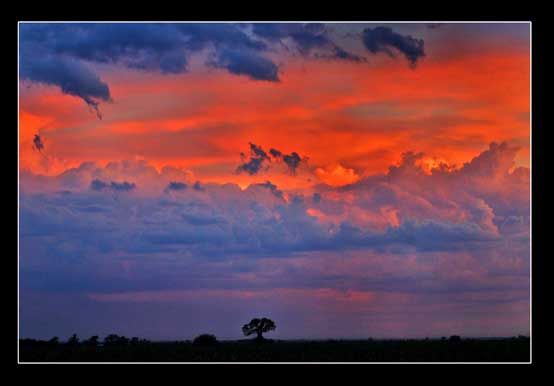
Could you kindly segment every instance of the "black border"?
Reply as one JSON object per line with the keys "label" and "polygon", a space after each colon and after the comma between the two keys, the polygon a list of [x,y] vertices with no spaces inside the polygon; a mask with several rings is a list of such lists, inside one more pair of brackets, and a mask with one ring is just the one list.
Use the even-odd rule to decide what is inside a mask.
{"label": "black border", "polygon": [[[94,10],[74,12],[76,4],[65,10],[65,15],[45,4],[37,8],[31,6],[18,14],[14,23],[4,24],[14,36],[12,49],[17,53],[17,22],[39,20],[127,20],[131,21],[152,20],[242,21],[271,20],[305,21],[312,20],[337,20],[342,21],[369,20],[392,21],[457,21],[461,20],[484,21],[532,21],[532,237],[532,338],[532,365],[489,365],[469,364],[462,368],[449,368],[456,365],[439,365],[432,367],[405,364],[400,367],[387,367],[396,365],[245,365],[229,364],[221,365],[223,371],[213,371],[200,365],[187,365],[185,370],[179,365],[169,365],[161,368],[157,365],[99,365],[109,371],[128,368],[129,372],[147,382],[164,382],[162,374],[176,376],[176,382],[192,381],[192,374],[186,374],[191,370],[199,370],[203,382],[212,376],[238,375],[245,381],[276,380],[287,373],[282,369],[303,370],[325,377],[328,381],[340,381],[357,374],[360,382],[376,382],[375,370],[385,370],[386,382],[397,380],[399,376],[413,382],[413,377],[423,375],[423,379],[447,382],[454,380],[478,381],[467,369],[492,372],[497,382],[503,379],[519,382],[530,382],[531,370],[544,369],[548,362],[546,337],[547,257],[545,253],[544,236],[546,214],[543,204],[547,202],[545,186],[547,132],[546,116],[545,112],[547,75],[545,69],[548,61],[546,12],[534,12],[517,9],[515,4],[502,4],[504,15],[493,5],[488,8],[481,4],[472,6],[466,2],[454,5],[451,14],[447,15],[434,11],[425,11],[417,4],[408,9],[399,4],[393,12],[386,14],[381,10],[372,10],[372,4],[366,5],[368,9],[357,12],[344,4],[351,11],[348,16],[340,16],[336,9],[325,10],[318,8],[294,15],[278,15],[280,11],[271,9],[265,16],[253,15],[253,9],[259,10],[262,4],[242,11],[234,4],[218,6],[199,17],[183,9],[173,13],[171,6],[157,8],[136,4],[126,9],[120,8],[120,15],[98,14],[98,4],[80,5]],[[7,362],[16,364],[18,375],[31,375],[45,381],[43,376],[55,370],[57,381],[64,372],[69,382],[85,376],[90,381],[107,379],[95,368],[88,368],[84,365],[17,365],[16,349],[7,354]],[[10,127],[14,134],[15,149],[17,157],[17,120],[17,97],[15,101],[15,125]],[[10,254],[5,256],[13,259],[15,273],[7,276],[17,279],[17,260]],[[284,5],[269,4],[265,7],[287,9]],[[7,288],[14,292],[17,283],[10,282]],[[17,306],[17,294],[13,294],[15,305],[8,309],[13,311]],[[16,53],[12,64],[17,72]],[[17,319],[9,324],[15,326],[17,336]],[[263,378],[256,377],[251,371],[258,372]],[[479,16],[469,15],[472,11],[479,12]],[[10,158],[11,162],[17,163],[17,158]],[[15,200],[11,193],[8,200]],[[509,8],[516,11],[509,14]],[[153,377],[144,378],[147,373]],[[16,165],[11,170],[15,174]]]}

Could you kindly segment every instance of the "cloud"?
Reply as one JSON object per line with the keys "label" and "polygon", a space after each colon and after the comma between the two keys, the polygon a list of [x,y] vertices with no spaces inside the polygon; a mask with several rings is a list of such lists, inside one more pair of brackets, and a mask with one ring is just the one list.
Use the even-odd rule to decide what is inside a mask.
{"label": "cloud", "polygon": [[119,191],[130,191],[136,188],[136,186],[134,183],[130,183],[126,181],[122,181],[124,182],[111,182],[110,187],[112,188],[111,189]]}
{"label": "cloud", "polygon": [[[272,148],[269,151],[270,157],[261,146],[251,143],[250,144],[250,157],[248,158],[241,152],[241,156],[245,162],[237,167],[237,172],[239,173],[244,171],[251,175],[257,174],[262,168],[264,164],[271,163],[273,157],[273,161],[282,162],[287,166],[287,169],[291,175],[295,175],[299,166],[301,165],[301,162],[307,162],[307,158],[302,159],[297,152],[293,152],[290,154],[286,154],[276,149]],[[270,165],[266,166],[266,170],[270,168]]]}
{"label": "cloud", "polygon": [[116,191],[130,191],[136,188],[136,184],[125,181],[121,182],[117,182],[113,181],[109,183],[103,181],[99,179],[95,179],[91,182],[90,189],[97,191],[101,191],[105,189],[110,189]]}
{"label": "cloud", "polygon": [[[286,55],[291,43],[302,55],[315,58],[344,60],[362,62],[364,58],[342,47],[333,40],[333,33],[327,26],[317,23],[255,23],[249,27],[242,24],[219,23],[54,23],[22,23],[20,27],[20,79],[57,86],[66,94],[80,98],[101,117],[99,105],[112,100],[109,85],[93,70],[97,64],[122,66],[129,69],[167,74],[182,74],[189,71],[189,58],[194,55],[207,55],[205,65],[223,69],[233,74],[259,81],[279,82],[280,67],[267,54],[276,52]],[[392,55],[391,48],[399,50],[414,64],[423,54],[423,41],[407,36],[400,35],[385,27],[364,30],[363,40],[370,53],[385,52]]]}
{"label": "cloud", "polygon": [[58,86],[64,93],[81,98],[101,117],[98,103],[112,101],[108,85],[89,67],[96,63],[122,65],[128,68],[165,74],[180,74],[188,71],[188,56],[206,49],[215,50],[218,58],[217,66],[239,75],[247,75],[254,79],[277,81],[277,66],[257,53],[266,50],[266,44],[252,39],[234,24],[223,24],[119,23],[72,23],[58,24],[22,23],[20,27],[20,75],[22,79]]}
{"label": "cloud", "polygon": [[300,156],[295,152],[293,152],[289,155],[284,155],[282,158],[291,173],[291,174],[295,174],[297,169],[300,164],[301,160]]}
{"label": "cloud", "polygon": [[193,186],[193,189],[199,191],[204,191],[205,189],[200,182],[201,181],[196,181]]}
{"label": "cloud", "polygon": [[[164,167],[160,172],[143,161],[113,162],[103,167],[87,162],[58,176],[21,175],[19,218],[22,334],[51,336],[70,327],[88,333],[112,332],[115,323],[129,333],[144,323],[143,337],[160,330],[149,325],[169,327],[177,337],[183,322],[202,309],[217,312],[198,319],[198,329],[211,320],[220,320],[219,313],[241,319],[246,311],[264,314],[272,310],[284,310],[279,319],[288,327],[301,315],[326,321],[315,326],[323,337],[341,330],[328,330],[329,320],[359,334],[367,334],[367,324],[359,320],[371,320],[372,335],[416,330],[423,335],[462,331],[479,335],[490,321],[490,335],[498,334],[498,320],[478,317],[492,313],[501,319],[515,320],[506,331],[528,328],[529,285],[529,169],[510,169],[511,146],[500,144],[492,145],[459,169],[437,169],[431,172],[421,170],[421,154],[407,151],[401,162],[384,174],[369,176],[343,187],[319,186],[293,192],[268,181],[242,189],[234,184],[199,183],[184,171]],[[131,186],[128,180],[139,181],[132,194],[99,194],[95,190],[105,191]],[[183,180],[195,188],[180,190],[178,195],[163,193],[170,185],[181,186]],[[162,309],[171,311],[171,318],[147,319]],[[252,145],[253,156],[269,156],[260,146]],[[425,316],[405,323],[406,315],[421,315]],[[85,325],[73,314],[88,315]],[[177,315],[174,307],[186,307]],[[301,323],[291,330],[307,328]]]}
{"label": "cloud", "polygon": [[312,54],[317,58],[334,59],[356,61],[362,61],[364,59],[352,53],[348,52],[333,42],[325,25],[320,23],[310,23],[306,24],[298,23],[256,23],[252,25],[252,30],[255,35],[272,42],[279,42],[281,45],[286,46],[286,40],[289,39],[293,41],[295,46],[301,54],[306,56]]}
{"label": "cloud", "polygon": [[99,191],[100,191],[110,186],[109,185],[109,184],[105,182],[98,179],[96,179],[92,181],[90,186],[92,190]]}
{"label": "cloud", "polygon": [[246,160],[243,164],[239,165],[236,170],[238,172],[236,173],[245,172],[251,175],[257,174],[261,169],[265,161],[270,161],[270,159],[265,151],[259,146],[253,143],[249,143],[250,149],[250,156],[248,159],[242,152],[240,157]]}
{"label": "cloud", "polygon": [[330,165],[324,168],[319,167],[315,169],[315,173],[317,177],[327,184],[332,186],[336,186],[347,185],[358,181],[360,177],[353,168],[346,168],[339,164],[335,165]]}
{"label": "cloud", "polygon": [[282,152],[279,151],[279,150],[271,148],[270,151],[271,156],[277,159],[280,158],[282,158]]}
{"label": "cloud", "polygon": [[275,82],[279,82],[278,70],[278,66],[268,59],[252,51],[242,51],[226,49],[218,53],[216,59],[209,63],[214,67],[227,69],[231,73],[238,75],[245,75],[254,80],[261,80]]}
{"label": "cloud", "polygon": [[321,200],[321,194],[316,192],[316,193],[313,194],[313,198],[312,198],[315,204],[319,203]]}
{"label": "cloud", "polygon": [[289,154],[285,154],[280,151],[275,149],[271,149],[270,152],[274,159],[284,162],[288,169],[291,175],[296,175],[297,170],[299,166],[300,166],[302,162],[307,162],[307,158],[302,159],[297,152],[292,152]]}
{"label": "cloud", "polygon": [[257,157],[261,157],[260,158],[269,160],[269,157],[268,157],[266,152],[260,147],[262,146],[258,146],[252,143],[249,143],[251,151],[251,153]]}
{"label": "cloud", "polygon": [[182,182],[171,181],[167,186],[166,191],[182,191],[186,189],[188,185]]}
{"label": "cloud", "polygon": [[41,152],[44,147],[41,137],[39,134],[35,134],[33,140],[33,145],[36,150],[40,152]]}
{"label": "cloud", "polygon": [[363,30],[362,36],[362,40],[366,48],[373,54],[383,52],[394,57],[394,52],[390,49],[395,49],[404,55],[412,65],[415,65],[419,59],[425,56],[423,39],[418,39],[408,35],[402,35],[394,31],[388,27],[377,27],[373,28],[367,28]]}
{"label": "cloud", "polygon": [[121,64],[127,67],[165,73],[182,73],[188,71],[186,53],[199,51],[212,44],[222,47],[246,48],[262,50],[265,46],[252,40],[235,26],[228,24],[132,23],[85,23],[67,23],[65,24],[22,24],[21,29],[21,41],[26,45],[35,45],[41,49],[55,54],[68,56],[91,62]]}
{"label": "cloud", "polygon": [[255,157],[251,157],[248,161],[242,164],[237,167],[237,172],[239,173],[243,171],[251,175],[253,175],[257,174],[260,170],[262,166],[264,160],[263,158]]}
{"label": "cloud", "polygon": [[[53,208],[69,207],[78,212],[86,212],[98,219],[95,225],[102,229],[105,217],[117,214],[121,221],[118,227],[124,235],[105,236],[106,230],[83,235],[105,239],[97,245],[113,245],[130,250],[149,250],[158,246],[186,245],[190,252],[200,256],[216,256],[236,253],[259,254],[291,253],[305,251],[362,248],[405,251],[470,250],[482,248],[483,244],[495,245],[506,238],[528,235],[528,180],[507,172],[509,164],[505,159],[514,156],[513,149],[505,144],[492,144],[489,148],[457,171],[425,173],[417,163],[421,153],[406,152],[400,164],[390,168],[387,174],[366,177],[352,184],[336,188],[328,186],[317,188],[315,192],[287,192],[269,181],[251,185],[245,191],[233,184],[203,184],[202,189],[181,189],[186,183],[177,181],[141,162],[108,164],[105,168],[84,164],[57,177],[31,176],[22,177],[23,204],[21,213],[28,213],[23,222],[23,227],[46,233],[63,212]],[[135,190],[137,194],[115,201],[107,195],[90,195],[88,187],[93,191],[124,191]],[[251,143],[252,157],[269,157],[261,146]],[[205,220],[202,232],[181,220],[194,216],[196,224]],[[33,195],[27,185],[50,189],[45,193]],[[178,198],[162,193],[171,188],[181,190]],[[125,177],[141,181],[140,190],[134,183],[126,182]],[[483,179],[476,171],[477,165],[488,178]],[[132,234],[143,234],[141,242],[134,240]],[[41,223],[25,223],[32,218],[40,218]],[[69,226],[74,220],[69,217],[61,221]],[[33,185],[28,182],[35,178],[41,182]],[[492,169],[496,170],[494,178],[490,178]],[[72,194],[59,194],[70,189]],[[76,230],[83,226],[72,224]],[[126,247],[120,240],[128,240]],[[135,213],[133,207],[141,210]]]}
{"label": "cloud", "polygon": [[283,192],[280,190],[279,190],[277,186],[273,184],[269,181],[264,182],[266,183],[261,183],[253,185],[253,186],[257,186],[268,189],[274,195],[278,198],[281,199],[283,199]]}
{"label": "cloud", "polygon": [[76,60],[72,59],[53,56],[43,56],[35,57],[29,54],[25,55],[24,49],[20,61],[20,77],[34,82],[52,85],[59,86],[63,93],[81,98],[86,104],[94,110],[99,118],[102,118],[98,106],[100,101],[111,101],[110,91],[107,84],[104,82],[93,72],[87,66]]}

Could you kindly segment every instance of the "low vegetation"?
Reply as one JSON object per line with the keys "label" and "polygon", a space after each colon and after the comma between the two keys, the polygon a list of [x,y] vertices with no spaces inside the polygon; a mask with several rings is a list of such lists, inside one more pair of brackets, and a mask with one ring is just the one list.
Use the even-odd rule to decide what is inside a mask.
{"label": "low vegetation", "polygon": [[261,339],[251,339],[239,341],[218,341],[215,336],[207,334],[200,335],[192,341],[153,342],[137,338],[128,338],[112,334],[100,342],[97,336],[81,341],[76,335],[61,343],[58,338],[47,340],[22,339],[19,343],[20,362],[215,362],[357,362],[460,362],[477,362],[481,361],[494,362],[525,362],[529,360],[530,350],[529,338],[523,336],[511,338],[487,339],[471,339],[454,336],[450,338],[411,340],[379,340],[373,339],[359,340],[295,341],[288,341]]}

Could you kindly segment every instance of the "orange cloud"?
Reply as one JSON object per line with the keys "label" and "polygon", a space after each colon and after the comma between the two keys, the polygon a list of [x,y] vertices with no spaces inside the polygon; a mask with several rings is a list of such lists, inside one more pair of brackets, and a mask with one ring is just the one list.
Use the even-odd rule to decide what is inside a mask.
{"label": "orange cloud", "polygon": [[[311,61],[309,72],[301,60],[287,60],[281,83],[257,82],[212,69],[181,75],[162,75],[113,69],[102,75],[112,90],[114,103],[102,105],[104,120],[98,121],[82,102],[50,87],[32,87],[21,92],[20,137],[22,145],[31,139],[37,128],[47,124],[43,137],[48,144],[50,155],[68,165],[77,165],[83,161],[105,161],[144,157],[157,166],[170,165],[191,168],[198,176],[221,182],[228,181],[245,183],[265,181],[268,176],[236,176],[232,173],[239,161],[239,155],[250,141],[267,148],[274,147],[288,153],[295,151],[307,157],[317,179],[335,186],[355,182],[360,175],[386,171],[389,165],[399,160],[401,153],[408,150],[423,151],[428,158],[458,165],[478,154],[492,141],[508,141],[523,146],[517,160],[519,165],[528,166],[529,110],[529,57],[524,53],[502,50],[498,52],[480,52],[447,60],[427,58],[413,71],[400,62],[380,61],[373,64]],[[33,159],[32,149],[22,146],[20,158],[22,166],[38,172],[46,172]],[[282,183],[294,183],[282,177]]]}

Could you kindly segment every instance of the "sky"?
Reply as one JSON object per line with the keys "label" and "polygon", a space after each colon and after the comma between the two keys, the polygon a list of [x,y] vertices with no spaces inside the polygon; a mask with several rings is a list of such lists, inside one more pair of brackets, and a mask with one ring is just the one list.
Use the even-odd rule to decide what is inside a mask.
{"label": "sky", "polygon": [[201,333],[213,333],[221,339],[241,339],[241,326],[254,317],[269,317],[277,323],[271,337],[282,339],[364,338],[529,335],[530,231],[530,25],[526,23],[23,23],[19,24],[19,336],[41,338],[116,334],[162,340],[190,339]]}

